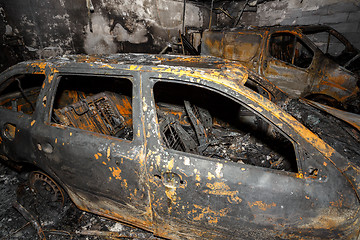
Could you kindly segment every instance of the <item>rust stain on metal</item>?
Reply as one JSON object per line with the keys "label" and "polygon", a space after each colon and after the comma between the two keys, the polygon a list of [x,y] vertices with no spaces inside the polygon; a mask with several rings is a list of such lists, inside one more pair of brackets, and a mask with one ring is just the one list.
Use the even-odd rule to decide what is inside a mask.
{"label": "rust stain on metal", "polygon": [[211,183],[207,183],[206,185],[210,190],[207,189],[202,192],[213,195],[226,196],[228,196],[228,201],[231,203],[239,203],[243,200],[236,195],[240,192],[236,191],[231,191],[230,187],[224,183],[222,182],[216,182],[212,184]]}
{"label": "rust stain on metal", "polygon": [[112,168],[110,167],[108,168],[111,170],[112,174],[115,179],[122,180],[121,175],[120,177],[121,171],[122,170],[118,167],[114,168],[113,166]]}
{"label": "rust stain on metal", "polygon": [[248,204],[250,208],[251,208],[255,206],[256,206],[260,209],[264,211],[266,211],[271,208],[274,207],[276,207],[276,203],[273,203],[267,204],[262,201],[257,201],[250,203],[249,201]]}
{"label": "rust stain on metal", "polygon": [[107,149],[106,156],[107,160],[110,161],[110,152],[111,150],[110,145]]}
{"label": "rust stain on metal", "polygon": [[194,220],[197,221],[201,221],[199,220],[205,219],[211,224],[217,224],[220,217],[222,217],[226,215],[229,211],[230,210],[226,208],[218,210],[213,210],[209,207],[211,206],[203,207],[199,205],[194,205],[194,209],[187,213],[192,215]]}
{"label": "rust stain on metal", "polygon": [[209,171],[208,174],[207,179],[209,180],[211,180],[216,177],[211,173]]}

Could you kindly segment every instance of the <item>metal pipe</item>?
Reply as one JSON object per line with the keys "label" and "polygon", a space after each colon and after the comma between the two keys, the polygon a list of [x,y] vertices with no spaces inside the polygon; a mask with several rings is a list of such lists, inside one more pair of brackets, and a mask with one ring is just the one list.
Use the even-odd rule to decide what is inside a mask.
{"label": "metal pipe", "polygon": [[239,15],[233,26],[234,27],[236,27],[238,24],[240,20],[245,9],[248,4],[249,0],[247,0],[242,9],[242,10]]}
{"label": "metal pipe", "polygon": [[185,34],[185,18],[186,4],[186,0],[184,0],[183,5],[183,9],[182,24],[182,34]]}
{"label": "metal pipe", "polygon": [[40,240],[46,240],[46,238],[43,229],[42,229],[40,224],[30,212],[24,207],[19,203],[16,200],[13,204],[13,207],[28,221],[29,221],[37,232],[38,236]]}
{"label": "metal pipe", "polygon": [[212,0],[211,3],[211,8],[210,17],[209,26],[209,30],[211,30],[212,19],[213,9],[213,4],[214,0]]}

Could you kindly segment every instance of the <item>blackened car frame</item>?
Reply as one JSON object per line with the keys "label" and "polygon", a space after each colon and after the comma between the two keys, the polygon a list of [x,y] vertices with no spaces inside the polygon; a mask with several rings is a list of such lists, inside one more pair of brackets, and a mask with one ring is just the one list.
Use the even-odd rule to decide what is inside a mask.
{"label": "blackened car frame", "polygon": [[[29,176],[34,189],[37,181],[51,182],[55,201],[63,201],[64,191],[80,209],[140,227],[162,237],[173,239],[271,239],[277,238],[354,239],[359,235],[359,142],[357,129],[304,103],[287,98],[281,91],[264,79],[252,73],[240,64],[212,57],[190,57],[125,54],[105,56],[68,56],[55,59],[20,63],[0,74],[0,155],[3,160],[34,165],[39,170]],[[336,135],[340,142],[335,141],[331,134]]]}
{"label": "blackened car frame", "polygon": [[221,57],[227,59],[239,61],[253,71],[266,78],[294,98],[306,98],[338,108],[343,108],[356,113],[360,112],[360,92],[359,88],[360,52],[342,35],[330,27],[321,25],[311,25],[307,26],[281,26],[226,29],[207,31],[203,33],[201,49],[201,54]]}

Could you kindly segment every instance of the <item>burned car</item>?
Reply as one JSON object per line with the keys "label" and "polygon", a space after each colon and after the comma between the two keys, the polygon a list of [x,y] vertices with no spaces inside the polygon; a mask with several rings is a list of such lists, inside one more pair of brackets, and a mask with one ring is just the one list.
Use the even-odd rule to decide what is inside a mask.
{"label": "burned car", "polygon": [[360,109],[359,81],[360,59],[360,52],[343,36],[329,26],[289,26],[257,27],[221,30],[204,31],[202,40],[201,55],[210,55],[224,58],[239,61],[262,76],[266,78],[294,98],[303,97],[339,108],[343,108],[358,113]]}
{"label": "burned car", "polygon": [[[65,191],[78,208],[142,228],[168,239],[230,239],[337,238],[355,239],[359,233],[359,186],[359,158],[327,143],[280,107],[298,110],[298,105],[290,105],[293,101],[283,96],[277,88],[238,63],[212,57],[163,56],[134,54],[105,56],[68,56],[61,58],[20,63],[2,73],[0,77],[0,155],[3,160],[31,164],[38,170],[29,177],[33,187],[45,179],[52,179],[50,189],[53,201],[63,201]],[[306,122],[316,129],[323,120],[307,116]],[[351,146],[358,150],[359,144]],[[335,132],[336,124],[330,129]],[[350,139],[348,145],[356,140]]]}

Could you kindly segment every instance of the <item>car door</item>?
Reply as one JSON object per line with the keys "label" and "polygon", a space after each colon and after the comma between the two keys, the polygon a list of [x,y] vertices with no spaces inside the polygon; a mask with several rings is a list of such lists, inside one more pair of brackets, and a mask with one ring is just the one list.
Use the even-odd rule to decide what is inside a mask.
{"label": "car door", "polygon": [[261,71],[262,75],[266,77],[277,86],[291,96],[296,98],[307,95],[311,92],[311,88],[313,84],[313,78],[320,78],[316,74],[314,70],[316,67],[316,63],[314,60],[314,50],[310,47],[296,35],[290,32],[273,32],[268,35],[263,58]]}
{"label": "car door", "polygon": [[33,144],[37,147],[38,165],[57,179],[65,188],[74,202],[82,209],[94,212],[151,229],[151,216],[148,210],[149,204],[143,165],[144,142],[140,112],[140,106],[141,92],[139,86],[139,78],[137,73],[120,72],[96,69],[96,74],[92,74],[93,69],[74,68],[62,71],[56,74],[53,81],[46,86],[48,102],[43,107],[43,114],[35,126],[33,134]]}
{"label": "car door", "polygon": [[0,127],[1,131],[0,140],[0,156],[4,159],[22,162],[31,161],[33,157],[32,150],[29,143],[31,138],[30,133],[32,127],[35,121],[39,99],[38,99],[45,77],[45,75],[36,72],[31,69],[26,70],[24,67],[19,66],[2,74],[0,81]]}
{"label": "car door", "polygon": [[[331,206],[332,199],[340,199],[342,194],[350,194],[353,198],[345,204],[349,206],[357,201],[348,182],[334,179],[342,175],[334,168],[327,169],[322,163],[320,154],[312,151],[312,159],[307,158],[304,162],[305,156],[311,156],[302,145],[303,141],[298,139],[294,140],[274,125],[264,123],[260,113],[255,114],[255,108],[260,111],[261,107],[248,98],[241,104],[226,95],[237,94],[229,89],[224,89],[227,93],[222,92],[223,86],[213,84],[206,87],[192,84],[194,79],[184,83],[168,79],[150,79],[149,83],[143,83],[143,92],[151,97],[146,100],[147,162],[151,195],[151,202],[157,234],[171,238],[224,239],[265,239],[274,238],[284,231],[284,237],[291,232],[301,234],[301,227],[309,223],[306,228],[314,234],[338,234],[325,229],[326,225],[314,227],[320,229],[319,232],[313,231],[311,221],[320,217],[325,206]],[[238,118],[240,122],[239,129],[249,131],[243,135],[233,129],[235,123],[231,121]],[[286,130],[285,124],[278,121],[277,125]],[[207,134],[199,136],[197,130],[202,130]],[[330,191],[334,187],[342,193]],[[254,109],[245,107],[245,102]],[[324,175],[333,177],[325,180]],[[266,146],[271,146],[271,150],[264,146],[266,141]],[[230,121],[225,124],[224,119]],[[201,144],[203,136],[205,142]]]}

